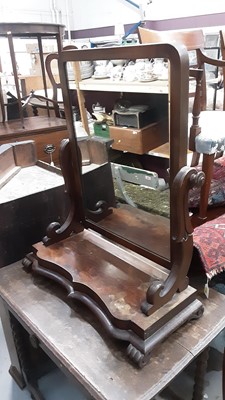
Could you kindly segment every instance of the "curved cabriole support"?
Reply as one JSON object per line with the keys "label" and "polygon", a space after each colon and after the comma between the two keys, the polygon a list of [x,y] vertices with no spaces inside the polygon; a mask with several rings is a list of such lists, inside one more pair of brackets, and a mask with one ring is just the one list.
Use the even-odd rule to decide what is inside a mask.
{"label": "curved cabriole support", "polygon": [[171,270],[165,282],[154,280],[149,287],[146,294],[146,300],[141,305],[141,309],[146,315],[150,315],[163,305],[169,301],[177,291],[181,291],[187,288],[188,284],[188,280],[187,275],[192,256],[193,242],[192,234],[193,230],[190,220],[188,208],[188,191],[195,186],[199,186],[203,185],[205,177],[203,172],[197,172],[195,168],[190,168],[185,166],[179,171],[174,180],[171,191],[171,203],[173,219],[171,227],[172,242],[171,245],[172,250],[171,259]]}
{"label": "curved cabriole support", "polygon": [[[57,242],[67,237],[73,232],[77,233],[82,231],[83,229],[79,216],[76,213],[76,206],[75,199],[77,198],[75,193],[74,175],[74,171],[71,154],[71,148],[69,139],[63,139],[60,146],[60,164],[65,183],[65,192],[69,195],[70,203],[70,210],[67,218],[65,222],[61,225],[57,222],[53,222],[48,226],[46,231],[46,235],[43,239],[43,242],[46,246]],[[80,163],[81,161],[81,156],[79,152]]]}
{"label": "curved cabriole support", "polygon": [[114,211],[110,208],[109,207],[107,202],[103,200],[99,200],[95,205],[95,210],[88,209],[86,212],[88,218],[97,222],[103,218],[104,218],[113,212]]}
{"label": "curved cabriole support", "polygon": [[188,191],[194,187],[201,187],[204,183],[205,179],[205,175],[202,171],[198,172],[195,168],[191,167],[185,166],[178,172],[174,180],[171,191],[171,203],[173,219],[173,223],[171,235],[174,242],[179,243],[186,241],[193,232],[193,228],[191,222],[189,214],[188,203]]}

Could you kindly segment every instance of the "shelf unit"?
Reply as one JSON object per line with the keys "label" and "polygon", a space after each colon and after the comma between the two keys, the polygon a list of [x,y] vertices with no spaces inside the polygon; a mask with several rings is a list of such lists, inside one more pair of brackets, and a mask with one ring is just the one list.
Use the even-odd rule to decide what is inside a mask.
{"label": "shelf unit", "polygon": [[[168,95],[168,109],[170,104],[169,81],[165,80],[158,79],[154,81],[148,82],[140,82],[136,81],[132,82],[118,81],[113,81],[109,78],[105,79],[88,78],[76,83],[76,88],[78,92],[88,91],[97,92],[101,91],[108,92],[141,93],[147,93],[150,95]],[[169,159],[170,157],[169,141],[167,141],[163,144],[153,147],[149,147],[148,154],[159,157]],[[193,93],[193,81],[191,77],[189,80],[189,93]],[[190,163],[190,159],[192,156],[192,152],[187,149],[187,156],[188,166]],[[127,150],[121,147],[122,146],[121,142],[118,146],[114,144],[114,148],[120,150]],[[161,121],[160,125],[163,125],[163,129],[165,129],[165,120]],[[70,82],[70,88],[74,90],[74,83]],[[169,132],[165,132],[164,139],[168,133]],[[79,105],[82,107],[84,102]]]}
{"label": "shelf unit", "polygon": [[131,93],[135,92],[140,93],[164,94],[168,94],[168,81],[158,80],[153,81],[149,82],[141,82],[133,81],[135,82],[118,81],[114,81],[109,78],[105,79],[88,78],[83,80],[79,82],[79,89],[85,91],[89,90],[90,91],[97,91],[120,92],[126,92]]}
{"label": "shelf unit", "polygon": [[[74,71],[77,94],[81,116],[82,123],[87,133],[90,134],[85,107],[85,99],[84,92],[87,91],[95,92],[124,93],[135,93],[161,94],[168,95],[169,91],[168,84],[168,80],[156,80],[149,82],[139,82],[137,81],[129,82],[121,80],[119,81],[114,81],[110,78],[101,79],[91,78],[81,80],[80,75],[79,63],[74,63]],[[168,130],[165,121],[154,121],[151,127],[149,124],[148,131],[142,134],[135,129],[130,132],[126,131],[126,136],[124,139],[123,144],[120,137],[117,132],[110,132],[110,136],[113,141],[112,148],[116,150],[129,151],[133,150],[133,153],[139,154],[143,154],[148,151],[165,143],[168,141]],[[162,125],[165,130],[162,134]],[[71,83],[69,81],[70,88],[72,88]]]}

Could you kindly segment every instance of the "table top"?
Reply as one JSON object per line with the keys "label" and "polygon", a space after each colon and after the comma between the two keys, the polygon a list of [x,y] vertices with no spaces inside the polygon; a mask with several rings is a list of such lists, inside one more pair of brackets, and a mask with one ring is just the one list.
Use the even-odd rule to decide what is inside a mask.
{"label": "table top", "polygon": [[4,36],[7,37],[9,31],[10,32],[15,36],[22,37],[29,37],[40,36],[42,37],[60,34],[64,32],[65,26],[60,24],[42,23],[44,22],[38,23],[40,22],[30,23],[17,22],[15,23],[1,22],[0,25],[0,36]]}
{"label": "table top", "polygon": [[24,118],[24,123],[22,124],[20,119],[11,120],[0,124],[0,137],[1,143],[5,139],[15,139],[15,135],[18,137],[28,136],[43,133],[59,131],[67,129],[66,120],[61,118],[42,116],[36,116]]}
{"label": "table top", "polygon": [[225,319],[224,308],[225,296],[210,289],[209,299],[202,299],[206,310],[200,319],[188,323],[173,334],[153,352],[149,364],[142,369],[139,369],[129,362],[125,354],[125,345],[112,339],[100,328],[100,324],[96,320],[84,306],[67,300],[65,292],[55,284],[41,277],[34,276],[24,271],[20,261],[0,270],[0,296],[5,303],[24,325],[30,329],[57,359],[62,365],[95,399],[119,400],[150,400],[158,393],[202,351],[221,331],[225,326]]}

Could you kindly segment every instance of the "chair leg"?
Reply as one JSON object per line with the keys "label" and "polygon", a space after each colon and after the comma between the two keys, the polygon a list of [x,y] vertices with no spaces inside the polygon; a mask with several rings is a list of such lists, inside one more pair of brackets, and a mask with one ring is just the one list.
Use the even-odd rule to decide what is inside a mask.
{"label": "chair leg", "polygon": [[207,369],[209,354],[209,346],[203,350],[203,352],[197,357],[196,362],[196,369],[194,381],[194,388],[193,393],[192,400],[200,400],[204,399],[204,395],[205,377]]}
{"label": "chair leg", "polygon": [[194,167],[198,165],[199,163],[200,155],[201,154],[194,151],[192,155],[191,166],[192,167]]}
{"label": "chair leg", "polygon": [[225,400],[225,347],[224,349],[223,359],[222,374],[222,399]]}
{"label": "chair leg", "polygon": [[223,400],[225,400],[225,348],[224,346],[223,359],[222,374],[222,394]]}
{"label": "chair leg", "polygon": [[202,187],[201,190],[200,200],[199,213],[199,218],[202,219],[206,219],[207,217],[207,211],[209,194],[212,176],[213,174],[213,170],[214,158],[215,154],[207,155],[209,154],[204,154],[203,157],[202,170],[205,174],[205,182]]}

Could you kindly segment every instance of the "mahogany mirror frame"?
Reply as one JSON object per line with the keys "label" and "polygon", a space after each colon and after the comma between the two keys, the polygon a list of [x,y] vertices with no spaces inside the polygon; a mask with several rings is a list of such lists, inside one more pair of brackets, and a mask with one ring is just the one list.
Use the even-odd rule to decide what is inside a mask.
{"label": "mahogany mirror frame", "polygon": [[[165,266],[173,265],[175,260],[180,252],[180,243],[183,243],[181,252],[183,257],[186,248],[193,246],[192,235],[192,228],[189,217],[187,201],[187,190],[178,186],[183,185],[184,181],[189,181],[189,187],[199,182],[195,169],[187,169],[187,141],[188,135],[187,131],[188,127],[188,95],[189,67],[188,54],[185,47],[181,45],[174,45],[165,43],[155,44],[146,44],[135,46],[130,46],[76,50],[70,50],[62,51],[59,56],[59,69],[65,108],[65,113],[66,117],[72,156],[73,160],[77,160],[74,165],[73,175],[74,181],[74,191],[76,194],[76,212],[74,216],[77,225],[81,223],[86,227],[99,231],[102,235],[115,241]],[[170,261],[163,259],[154,254],[154,249],[147,249],[116,235],[111,232],[98,227],[96,223],[86,218],[80,193],[82,192],[81,171],[79,163],[79,152],[73,120],[71,99],[69,95],[69,83],[67,75],[66,62],[92,61],[106,59],[122,59],[160,58],[166,58],[170,63],[170,91],[169,95],[170,99],[169,116],[170,148],[170,186],[171,190],[170,203]],[[187,176],[183,179],[183,184],[177,183],[176,178],[178,174]],[[191,254],[188,249],[187,253]]]}

